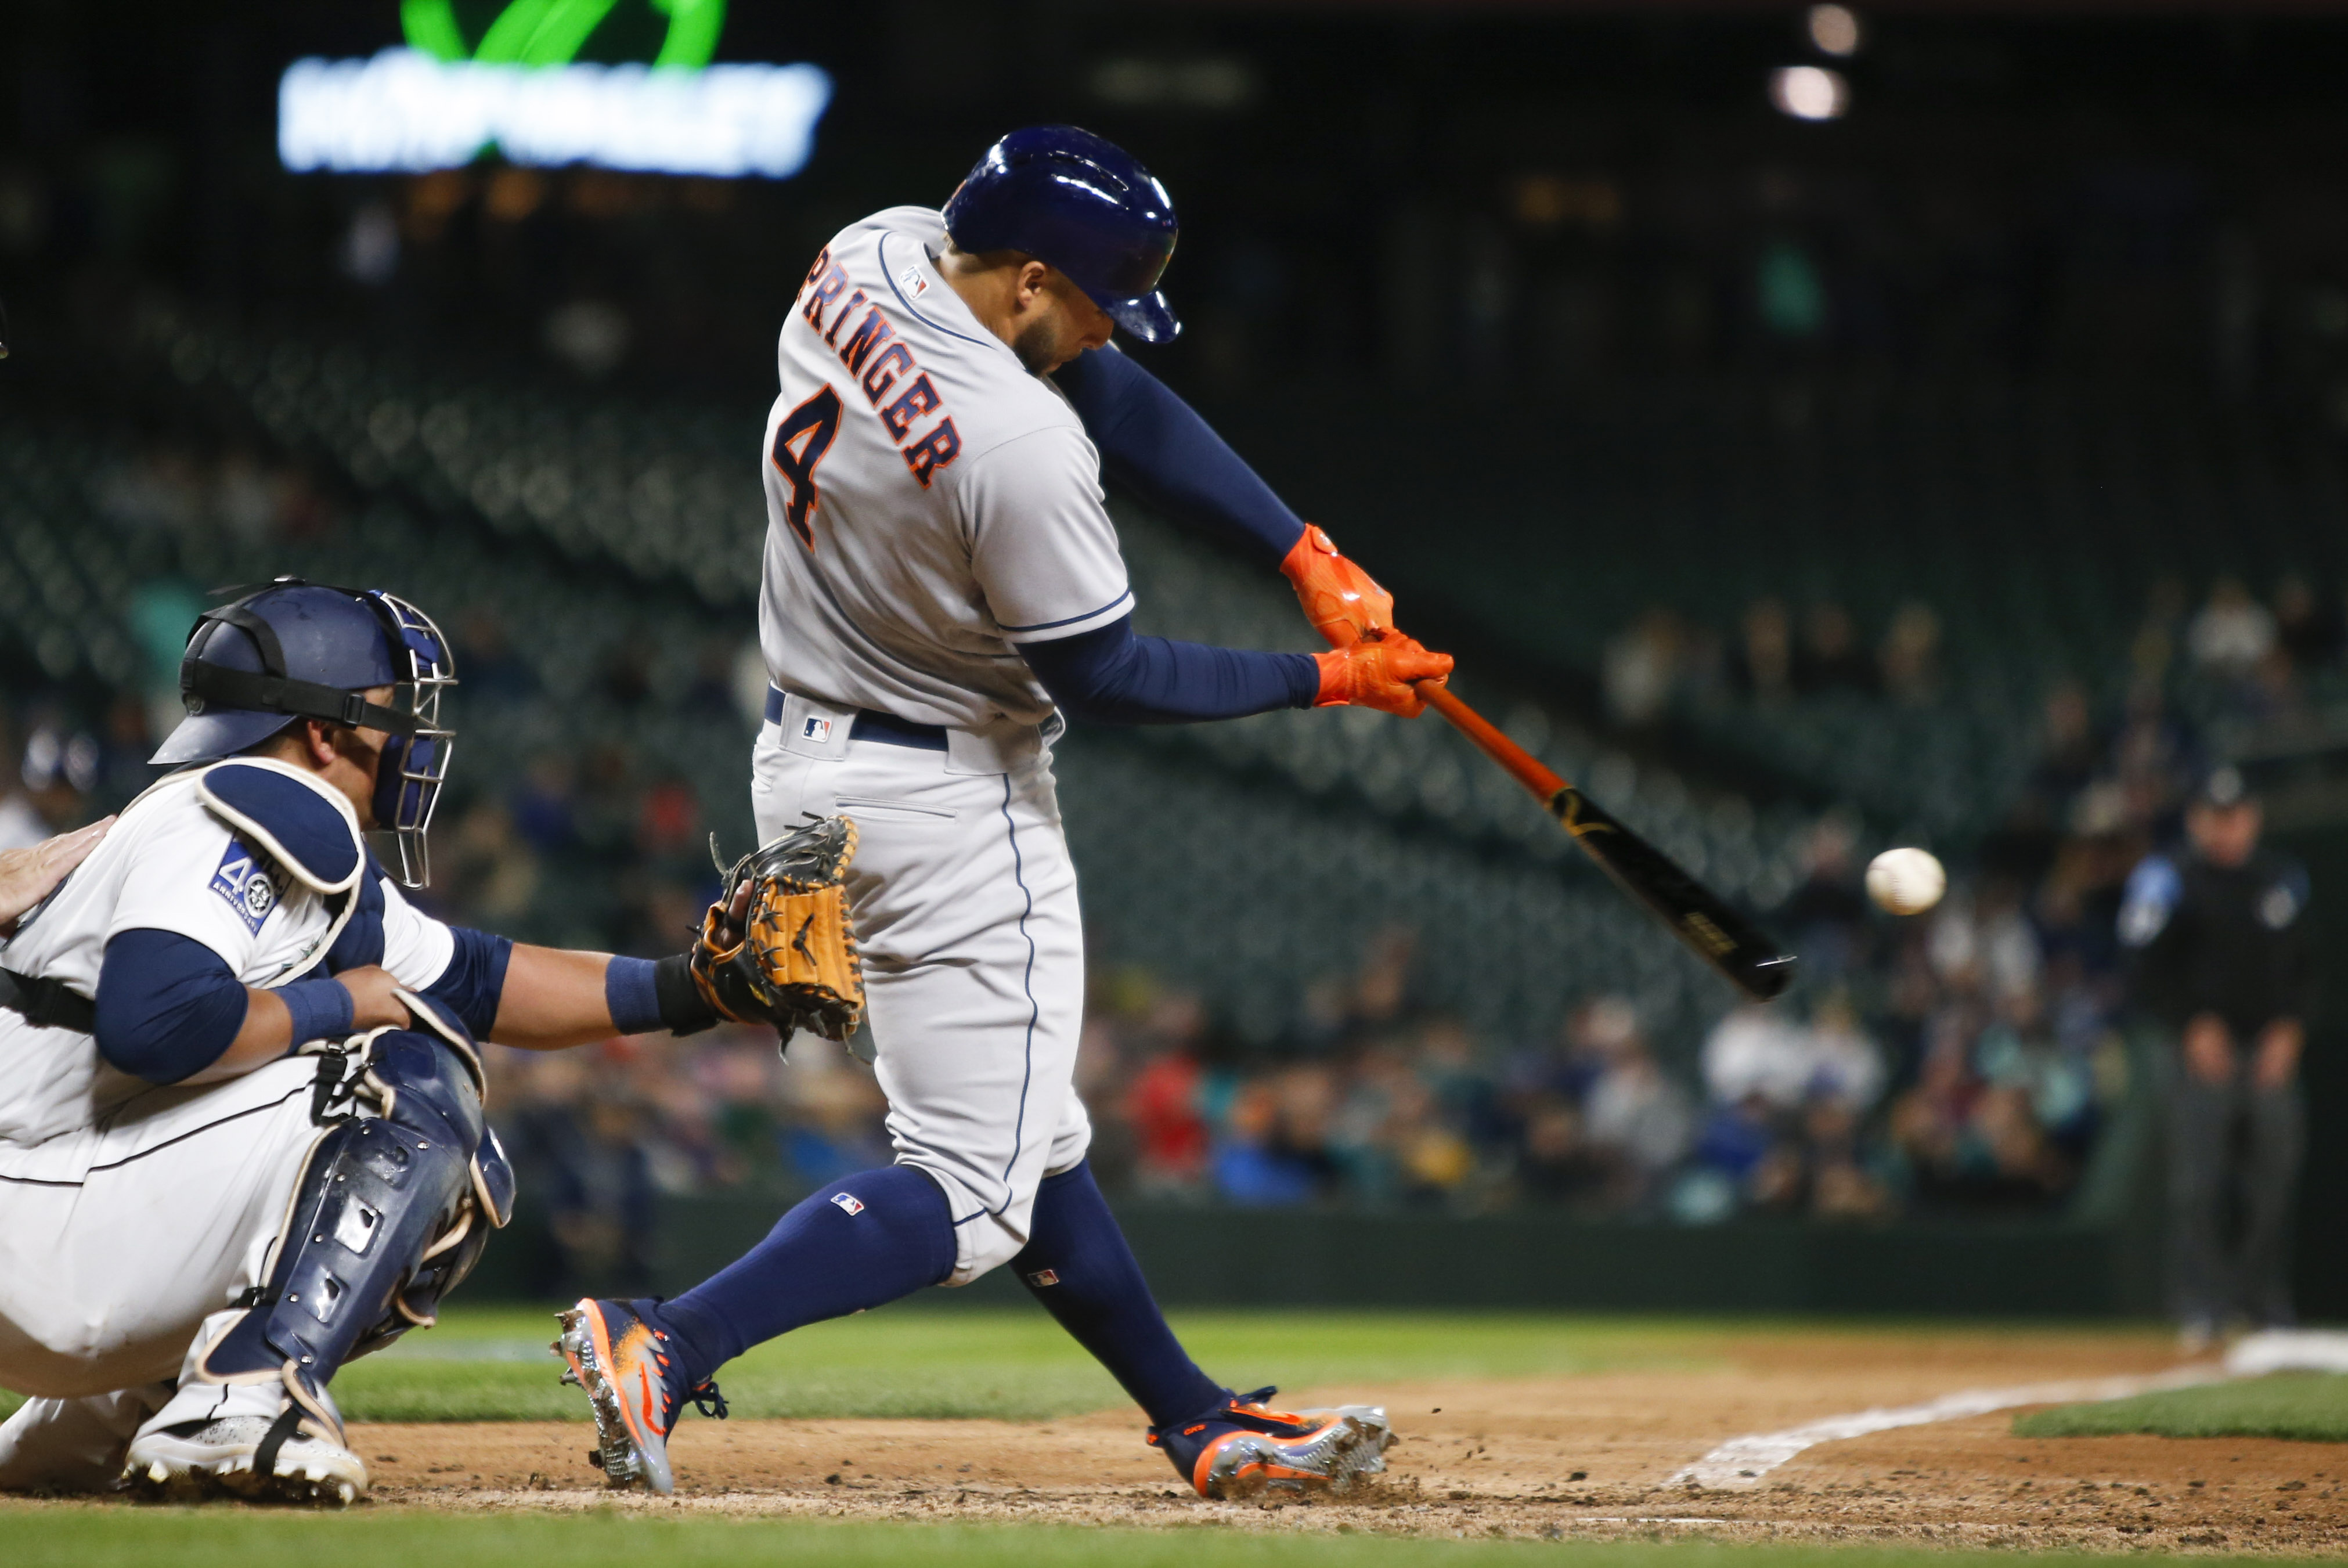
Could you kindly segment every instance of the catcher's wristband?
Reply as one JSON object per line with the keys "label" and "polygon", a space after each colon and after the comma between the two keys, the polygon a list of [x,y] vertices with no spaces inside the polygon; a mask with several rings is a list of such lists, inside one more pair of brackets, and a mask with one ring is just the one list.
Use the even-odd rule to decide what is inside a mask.
{"label": "catcher's wristband", "polygon": [[677,954],[657,960],[654,965],[654,985],[660,1023],[680,1037],[712,1028],[722,1020],[692,973],[690,955]]}

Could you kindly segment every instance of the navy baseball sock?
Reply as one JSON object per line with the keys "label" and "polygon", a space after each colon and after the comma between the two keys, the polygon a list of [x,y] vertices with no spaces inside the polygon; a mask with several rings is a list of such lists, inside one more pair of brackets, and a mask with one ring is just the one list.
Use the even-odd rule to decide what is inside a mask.
{"label": "navy baseball sock", "polygon": [[1181,1347],[1155,1302],[1136,1259],[1097,1188],[1087,1161],[1043,1181],[1034,1208],[1030,1241],[1011,1264],[1028,1289],[1062,1326],[1107,1368],[1147,1413],[1152,1426],[1164,1426],[1220,1407],[1229,1392],[1201,1371]]}
{"label": "navy baseball sock", "polygon": [[955,1266],[956,1241],[947,1200],[935,1181],[915,1167],[894,1166],[859,1173],[829,1185],[793,1207],[757,1246],[712,1277],[656,1308],[659,1321],[679,1344],[688,1387],[749,1347],[808,1324],[882,1305],[943,1280]]}

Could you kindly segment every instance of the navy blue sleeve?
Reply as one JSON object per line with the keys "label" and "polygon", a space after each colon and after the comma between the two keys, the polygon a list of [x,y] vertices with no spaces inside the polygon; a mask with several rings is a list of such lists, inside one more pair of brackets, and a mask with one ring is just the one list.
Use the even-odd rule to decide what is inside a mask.
{"label": "navy blue sleeve", "polygon": [[1134,634],[1129,614],[1103,627],[1066,638],[1019,645],[1019,651],[1058,706],[1073,718],[1107,724],[1179,723],[1234,717],[1286,707],[1310,707],[1319,694],[1319,668],[1311,655],[1233,649]]}
{"label": "navy blue sleeve", "polygon": [[420,994],[446,1003],[458,1016],[476,1039],[489,1039],[501,996],[503,985],[513,945],[510,939],[469,928],[449,926],[455,945],[449,962],[438,978]]}
{"label": "navy blue sleeve", "polygon": [[[157,1084],[176,1083],[212,1064],[233,1043],[244,1022],[248,1006],[247,989],[218,954],[200,942],[174,933],[142,927],[123,932],[107,943],[96,999],[95,1039],[102,1057],[118,1069]],[[288,1008],[292,1027],[291,1047],[346,1034],[352,1026],[353,1002],[348,990],[331,978],[315,978],[281,986],[274,992]]]}
{"label": "navy blue sleeve", "polygon": [[1086,351],[1054,374],[1054,381],[1067,397],[1099,453],[1108,477],[1178,522],[1265,554],[1274,562],[1283,560],[1303,531],[1304,523],[1197,413],[1131,357],[1112,347]]}
{"label": "navy blue sleeve", "polygon": [[144,928],[123,931],[107,943],[97,989],[95,1038],[102,1058],[119,1070],[158,1084],[176,1082],[211,1064],[230,1047],[242,1026],[248,1006],[246,989],[218,954],[199,942],[174,933]]}

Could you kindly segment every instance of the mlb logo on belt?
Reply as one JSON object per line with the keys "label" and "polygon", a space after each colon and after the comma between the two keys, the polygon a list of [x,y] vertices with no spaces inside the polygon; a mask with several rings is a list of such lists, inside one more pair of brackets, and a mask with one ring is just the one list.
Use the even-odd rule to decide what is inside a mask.
{"label": "mlb logo on belt", "polygon": [[802,720],[802,738],[820,743],[827,741],[833,727],[833,721],[828,718],[809,715]]}

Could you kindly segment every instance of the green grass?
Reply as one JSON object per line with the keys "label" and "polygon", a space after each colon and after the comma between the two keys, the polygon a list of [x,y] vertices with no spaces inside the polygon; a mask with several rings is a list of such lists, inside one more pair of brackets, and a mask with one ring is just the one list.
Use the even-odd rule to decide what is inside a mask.
{"label": "green grass", "polygon": [[2018,1416],[2012,1425],[2015,1436],[2036,1438],[2135,1434],[2185,1438],[2257,1437],[2325,1442],[2348,1441],[2348,1374],[2281,1373],[2255,1379],[2147,1394],[2116,1400],[2060,1407]]}
{"label": "green grass", "polygon": [[[1098,1366],[1042,1312],[1014,1306],[1002,1310],[882,1311],[816,1326],[753,1349],[725,1370],[721,1381],[735,1415],[759,1418],[982,1418],[1031,1421],[1123,1405],[1126,1397]],[[1255,1313],[1177,1314],[1176,1327],[1200,1362],[1241,1387],[1274,1381],[1291,1388],[1348,1381],[1543,1376],[1708,1361],[1721,1336],[1716,1326],[1612,1319],[1387,1313]],[[585,1401],[556,1382],[559,1363],[545,1350],[554,1322],[551,1309],[488,1308],[448,1315],[440,1327],[345,1368],[333,1387],[347,1416],[361,1420],[584,1419]]]}
{"label": "green grass", "polygon": [[[1410,1380],[1563,1376],[1620,1369],[1695,1368],[1725,1364],[1738,1337],[1817,1332],[2018,1333],[2074,1332],[2100,1338],[2114,1331],[2106,1325],[1986,1324],[1378,1311],[1179,1312],[1171,1315],[1187,1346],[1210,1371],[1241,1388],[1272,1382],[1291,1390]],[[1124,1396],[1100,1368],[1044,1314],[1027,1305],[937,1307],[909,1304],[805,1329],[754,1349],[724,1371],[722,1382],[736,1414],[761,1418],[984,1418],[1033,1421],[1124,1405]],[[351,1364],[334,1381],[335,1396],[351,1418],[376,1421],[584,1420],[584,1400],[557,1382],[558,1364],[546,1348],[554,1330],[552,1305],[453,1307],[437,1329],[411,1334],[391,1351]],[[0,1418],[21,1401],[0,1390]]]}
{"label": "green grass", "polygon": [[[10,1568],[128,1568],[151,1563],[179,1568],[265,1568],[279,1563],[351,1568],[511,1568],[520,1563],[559,1563],[563,1568],[729,1568],[768,1563],[852,1568],[934,1564],[939,1568],[1088,1568],[1110,1561],[1124,1568],[1499,1568],[1535,1562],[1567,1568],[1946,1568],[1950,1553],[1866,1547],[1734,1546],[1699,1540],[1608,1542],[1441,1540],[1183,1528],[1157,1531],[661,1518],[619,1513],[582,1516],[509,1513],[459,1516],[377,1508],[336,1515],[160,1509],[0,1511]],[[1999,1563],[2087,1563],[2094,1559],[1999,1551]]]}
{"label": "green grass", "polygon": [[[815,1326],[755,1348],[725,1370],[721,1381],[735,1415],[757,1418],[986,1418],[1029,1421],[1124,1405],[1126,1398],[1106,1373],[1041,1311],[1018,1307],[951,1310],[890,1309]],[[1291,1388],[1372,1381],[1559,1376],[1621,1368],[1703,1366],[1718,1361],[1728,1326],[1715,1321],[1404,1312],[1214,1312],[1174,1315],[1176,1328],[1200,1362],[1240,1388],[1271,1382]],[[334,1392],[348,1418],[369,1421],[585,1420],[584,1399],[557,1382],[560,1364],[546,1349],[553,1333],[553,1307],[451,1309],[435,1330],[412,1334],[390,1351],[350,1364],[335,1380]],[[19,1402],[0,1393],[0,1416]]]}

